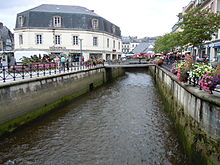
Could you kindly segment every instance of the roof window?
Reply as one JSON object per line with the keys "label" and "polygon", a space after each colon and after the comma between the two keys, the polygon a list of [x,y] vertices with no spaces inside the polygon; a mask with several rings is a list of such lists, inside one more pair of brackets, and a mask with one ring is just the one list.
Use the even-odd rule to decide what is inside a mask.
{"label": "roof window", "polygon": [[92,28],[96,30],[98,29],[99,25],[98,19],[92,19]]}
{"label": "roof window", "polygon": [[18,23],[20,27],[23,27],[24,21],[24,17],[23,16],[19,16],[18,19]]}
{"label": "roof window", "polygon": [[54,16],[53,19],[53,26],[56,27],[61,27],[61,17],[59,16]]}

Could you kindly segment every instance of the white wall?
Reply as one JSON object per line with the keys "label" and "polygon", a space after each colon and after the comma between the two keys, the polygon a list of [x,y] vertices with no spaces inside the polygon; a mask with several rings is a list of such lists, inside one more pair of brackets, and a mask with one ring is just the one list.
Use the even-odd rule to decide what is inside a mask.
{"label": "white wall", "polygon": [[[121,38],[115,37],[105,33],[87,31],[65,30],[54,30],[56,31],[45,29],[24,29],[20,30],[15,30],[14,34],[15,40],[15,51],[22,50],[26,51],[29,50],[46,51],[49,53],[53,51],[50,47],[61,47],[60,52],[75,52],[80,53],[80,40],[78,45],[73,45],[73,36],[78,36],[81,40],[82,38],[82,48],[83,54],[94,53],[106,53],[121,54],[122,48],[122,42]],[[61,37],[61,44],[59,45],[54,45],[54,35],[60,35]],[[41,33],[42,37],[42,44],[36,44],[36,35]],[[98,46],[93,46],[93,37],[98,37]],[[19,35],[23,35],[23,44],[19,46]],[[107,38],[109,38],[109,49],[107,46]],[[113,48],[113,42],[115,39],[115,48]],[[120,43],[120,49],[118,46],[119,41]]]}

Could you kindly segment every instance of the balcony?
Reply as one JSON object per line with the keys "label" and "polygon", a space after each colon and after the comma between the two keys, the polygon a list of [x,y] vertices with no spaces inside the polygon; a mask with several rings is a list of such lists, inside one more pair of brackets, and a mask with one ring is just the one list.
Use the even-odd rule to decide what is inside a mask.
{"label": "balcony", "polygon": [[183,12],[184,13],[185,13],[191,9],[192,9],[196,2],[197,1],[194,0],[190,1],[190,3],[186,6],[184,7]]}

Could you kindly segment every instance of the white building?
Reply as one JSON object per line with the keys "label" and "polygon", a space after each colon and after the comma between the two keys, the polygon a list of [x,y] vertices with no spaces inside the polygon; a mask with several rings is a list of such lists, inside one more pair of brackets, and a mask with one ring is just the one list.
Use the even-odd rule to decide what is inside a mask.
{"label": "white building", "polygon": [[64,54],[72,57],[73,61],[78,61],[81,54],[86,60],[92,57],[107,59],[115,59],[121,56],[122,45],[121,34],[120,28],[103,18],[94,13],[94,11],[89,10],[83,7],[75,6],[53,5],[41,5],[37,7],[23,12],[18,14],[17,15],[16,27],[14,31],[15,41],[15,53],[25,51],[25,52],[38,51],[46,52],[53,55],[60,55]]}
{"label": "white building", "polygon": [[[203,44],[200,56],[208,56],[211,62],[219,60],[220,62],[220,29],[214,33],[212,37],[212,40],[208,41],[207,41]],[[183,9],[182,14],[185,14],[192,9],[196,7],[200,7],[201,10],[210,8],[208,9],[212,10],[210,11],[215,13],[220,11],[220,0],[191,0]],[[181,19],[173,26],[172,31],[175,32],[182,31],[182,30],[177,24],[182,21]],[[192,47],[191,47],[187,49],[186,52],[190,52],[196,54],[197,56],[199,51],[198,48],[194,48],[194,51]]]}
{"label": "white building", "polygon": [[122,52],[125,54],[133,53],[131,52],[139,45],[141,41],[135,37],[127,36],[129,37],[122,37]]}

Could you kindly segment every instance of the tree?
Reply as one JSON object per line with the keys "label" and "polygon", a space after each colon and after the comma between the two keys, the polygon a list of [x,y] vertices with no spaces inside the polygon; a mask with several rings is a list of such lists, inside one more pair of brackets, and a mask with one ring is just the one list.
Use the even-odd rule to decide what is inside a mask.
{"label": "tree", "polygon": [[205,43],[203,42],[208,41],[212,39],[212,35],[216,33],[220,27],[220,14],[219,12],[215,13],[211,12],[210,9],[205,9],[201,10],[200,8],[194,8],[185,14],[181,14],[180,13],[179,18],[183,20],[183,21],[178,24],[181,28],[182,30],[183,28],[182,37],[183,43],[188,44],[194,47],[198,47],[199,49],[199,54],[200,52],[200,47]]}
{"label": "tree", "polygon": [[173,32],[166,34],[163,36],[159,38],[155,41],[154,51],[158,52],[162,52],[166,53],[172,51],[177,47],[181,47],[182,48],[185,44],[184,42],[183,44],[182,36],[182,32]]}

